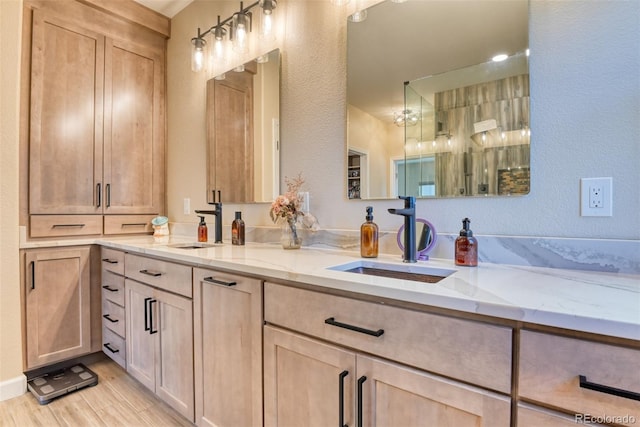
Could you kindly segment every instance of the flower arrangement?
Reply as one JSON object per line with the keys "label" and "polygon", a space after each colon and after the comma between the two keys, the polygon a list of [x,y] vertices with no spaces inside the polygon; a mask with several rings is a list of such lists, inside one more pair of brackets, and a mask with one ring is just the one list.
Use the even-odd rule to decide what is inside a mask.
{"label": "flower arrangement", "polygon": [[297,228],[296,224],[298,217],[305,215],[301,210],[301,206],[303,201],[299,193],[304,181],[300,173],[296,178],[292,179],[285,177],[285,183],[287,187],[286,193],[277,197],[272,203],[270,211],[270,216],[273,222],[277,223],[283,218],[287,223],[292,235],[292,247],[299,247],[301,242],[297,234]]}

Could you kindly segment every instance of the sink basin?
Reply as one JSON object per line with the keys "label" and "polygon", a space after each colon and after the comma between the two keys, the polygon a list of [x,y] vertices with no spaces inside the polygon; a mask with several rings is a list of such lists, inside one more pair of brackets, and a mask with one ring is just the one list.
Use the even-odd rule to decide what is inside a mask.
{"label": "sink basin", "polygon": [[220,243],[211,243],[196,242],[192,243],[181,243],[171,244],[167,247],[182,249],[197,249],[213,247],[223,245]]}
{"label": "sink basin", "polygon": [[383,277],[407,280],[429,283],[436,283],[457,271],[455,270],[428,267],[414,264],[389,264],[371,261],[366,261],[362,260],[327,268],[332,270]]}

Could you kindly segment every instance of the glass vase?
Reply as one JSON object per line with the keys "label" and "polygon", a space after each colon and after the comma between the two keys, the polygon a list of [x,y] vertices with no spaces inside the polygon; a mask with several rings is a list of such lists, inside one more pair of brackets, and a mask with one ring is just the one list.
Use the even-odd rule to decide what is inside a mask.
{"label": "glass vase", "polygon": [[302,242],[302,240],[299,234],[296,221],[292,219],[290,220],[284,221],[282,225],[281,242],[283,249],[300,249]]}

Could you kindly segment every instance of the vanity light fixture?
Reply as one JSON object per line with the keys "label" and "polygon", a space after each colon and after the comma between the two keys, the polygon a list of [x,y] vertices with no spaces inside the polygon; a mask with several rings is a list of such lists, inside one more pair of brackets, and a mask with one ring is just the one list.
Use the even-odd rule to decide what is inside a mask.
{"label": "vanity light fixture", "polygon": [[249,34],[252,30],[253,15],[252,9],[259,7],[262,11],[260,22],[261,26],[260,33],[263,36],[273,37],[273,21],[277,4],[277,0],[259,0],[245,7],[242,1],[240,3],[240,10],[229,17],[223,20],[218,15],[216,24],[205,31],[201,33],[200,28],[198,28],[196,37],[191,40],[193,46],[192,53],[192,70],[197,73],[204,68],[205,58],[205,48],[207,43],[205,37],[212,36],[213,48],[210,56],[215,60],[220,60],[224,57],[226,35],[231,43],[234,51],[243,53],[248,51],[249,38]]}
{"label": "vanity light fixture", "polygon": [[192,72],[198,72],[202,70],[204,66],[206,40],[202,37],[205,35],[200,33],[200,27],[197,31],[197,36],[191,39],[192,47],[191,66]]}

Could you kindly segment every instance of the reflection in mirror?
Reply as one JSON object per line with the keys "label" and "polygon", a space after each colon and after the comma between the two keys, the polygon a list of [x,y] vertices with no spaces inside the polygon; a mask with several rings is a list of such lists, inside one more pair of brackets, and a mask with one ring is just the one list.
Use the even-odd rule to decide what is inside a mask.
{"label": "reflection in mirror", "polygon": [[208,183],[207,190],[208,196],[214,191],[220,191],[222,202],[230,203],[271,202],[279,193],[280,156],[279,154],[280,54],[278,49],[212,79],[207,82],[207,147],[208,151],[207,168]]}
{"label": "reflection in mirror", "polygon": [[[526,194],[529,186],[529,142],[516,137],[522,132],[529,136],[529,89],[527,48],[528,44],[528,0],[486,2],[474,0],[444,1],[408,0],[402,4],[387,0],[368,8],[366,21],[347,23],[347,193],[349,198],[394,198],[400,195],[422,197],[484,196]],[[502,62],[486,62],[503,51],[510,58]],[[445,148],[455,142],[455,149]]]}
{"label": "reflection in mirror", "polygon": [[[432,251],[435,246],[437,238],[436,228],[428,221],[424,219],[418,218],[416,221],[416,255],[418,260],[428,260],[428,254]],[[397,242],[400,249],[404,254],[404,234],[405,228],[403,224],[398,231],[397,236]]]}

